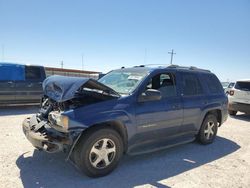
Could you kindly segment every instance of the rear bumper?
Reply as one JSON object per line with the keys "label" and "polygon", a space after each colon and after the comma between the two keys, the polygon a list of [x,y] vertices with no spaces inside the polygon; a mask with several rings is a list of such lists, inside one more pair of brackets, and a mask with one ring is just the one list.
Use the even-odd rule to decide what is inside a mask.
{"label": "rear bumper", "polygon": [[37,120],[36,116],[34,115],[33,117],[25,119],[22,125],[23,131],[26,137],[31,143],[37,149],[45,151],[49,153],[53,153],[62,151],[67,148],[70,144],[71,143],[69,139],[61,133],[50,130],[49,129],[47,124],[44,124],[42,127]]}
{"label": "rear bumper", "polygon": [[228,110],[237,111],[248,113],[250,113],[250,104],[241,103],[231,102],[228,104]]}

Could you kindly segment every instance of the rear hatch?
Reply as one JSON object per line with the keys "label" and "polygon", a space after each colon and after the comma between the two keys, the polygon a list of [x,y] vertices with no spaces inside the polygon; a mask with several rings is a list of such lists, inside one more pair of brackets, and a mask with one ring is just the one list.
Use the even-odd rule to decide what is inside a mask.
{"label": "rear hatch", "polygon": [[237,82],[236,83],[234,89],[234,95],[233,93],[234,102],[249,104],[250,104],[250,81],[239,81]]}

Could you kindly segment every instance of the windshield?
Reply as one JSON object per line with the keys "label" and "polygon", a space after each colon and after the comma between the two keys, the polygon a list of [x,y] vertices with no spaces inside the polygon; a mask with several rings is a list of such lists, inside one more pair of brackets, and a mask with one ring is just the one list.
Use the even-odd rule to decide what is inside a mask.
{"label": "windshield", "polygon": [[132,72],[120,70],[116,70],[118,71],[113,71],[104,76],[100,79],[98,81],[106,85],[111,88],[115,91],[120,94],[128,94],[134,91],[136,88],[147,74],[147,72]]}

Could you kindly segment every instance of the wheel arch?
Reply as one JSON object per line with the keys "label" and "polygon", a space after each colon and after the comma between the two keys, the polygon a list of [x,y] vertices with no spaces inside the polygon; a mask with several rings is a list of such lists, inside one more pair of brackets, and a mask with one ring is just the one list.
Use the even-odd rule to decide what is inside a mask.
{"label": "wheel arch", "polygon": [[127,130],[125,126],[122,122],[114,120],[115,121],[110,121],[102,122],[92,125],[88,128],[82,131],[81,134],[80,138],[77,142],[87,134],[88,134],[97,130],[97,129],[106,128],[110,128],[116,131],[121,136],[123,145],[124,147],[124,152],[128,151],[127,150],[128,144],[128,137]]}
{"label": "wheel arch", "polygon": [[222,122],[222,110],[218,109],[211,109],[213,110],[208,110],[205,114],[202,121],[202,123],[209,114],[215,115],[219,124],[217,125],[220,126]]}

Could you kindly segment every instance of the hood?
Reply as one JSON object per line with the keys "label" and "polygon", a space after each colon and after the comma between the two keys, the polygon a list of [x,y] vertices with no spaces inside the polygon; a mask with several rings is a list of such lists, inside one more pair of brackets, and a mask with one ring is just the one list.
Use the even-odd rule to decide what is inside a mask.
{"label": "hood", "polygon": [[93,90],[93,92],[96,92],[96,90],[101,91],[103,95],[108,95],[116,97],[120,97],[120,95],[112,89],[109,87],[95,80],[90,78],[76,77],[70,77],[54,75],[49,77],[44,80],[43,84],[43,88],[44,94],[48,96],[50,98],[58,102],[63,102],[74,98],[76,94],[82,86],[83,87],[88,88],[89,91]]}

